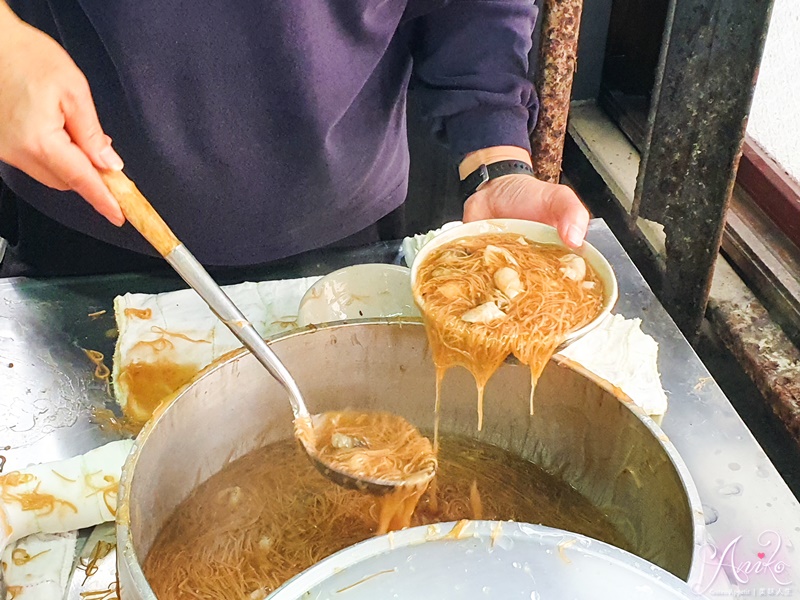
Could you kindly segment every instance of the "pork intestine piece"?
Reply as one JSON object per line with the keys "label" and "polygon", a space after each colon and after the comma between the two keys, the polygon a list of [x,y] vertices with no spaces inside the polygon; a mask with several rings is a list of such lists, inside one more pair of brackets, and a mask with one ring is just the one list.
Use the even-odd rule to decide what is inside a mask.
{"label": "pork intestine piece", "polygon": [[488,324],[495,321],[504,319],[507,315],[499,309],[495,302],[491,301],[477,306],[469,310],[460,317],[464,322]]}
{"label": "pork intestine piece", "polygon": [[365,446],[364,441],[356,437],[336,432],[332,434],[330,442],[332,447],[338,449],[350,449]]}
{"label": "pork intestine piece", "polygon": [[495,272],[493,276],[493,280],[498,289],[508,298],[512,299],[526,290],[517,271],[509,267],[502,267]]}
{"label": "pork intestine piece", "polygon": [[565,278],[570,279],[577,282],[585,279],[587,271],[586,263],[583,258],[575,254],[569,254],[560,258],[559,261],[563,265],[559,270]]}
{"label": "pork intestine piece", "polygon": [[519,266],[518,262],[510,251],[504,248],[503,248],[490,244],[485,247],[483,258],[484,265],[490,267],[505,266],[508,264]]}
{"label": "pork intestine piece", "polygon": [[451,299],[455,299],[465,294],[461,287],[457,283],[453,282],[448,282],[441,285],[438,289],[439,293],[446,298]]}

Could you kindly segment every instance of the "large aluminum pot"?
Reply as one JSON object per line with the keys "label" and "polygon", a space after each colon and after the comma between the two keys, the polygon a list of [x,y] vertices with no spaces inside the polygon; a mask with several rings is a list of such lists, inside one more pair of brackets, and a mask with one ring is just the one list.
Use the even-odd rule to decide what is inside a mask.
{"label": "large aluminum pot", "polygon": [[[477,432],[476,393],[473,378],[463,369],[450,370],[443,384],[441,430],[473,437],[514,452],[562,478],[599,506],[633,543],[635,553],[685,580],[698,563],[703,525],[700,501],[685,465],[662,431],[620,392],[575,364],[554,359],[544,372],[535,394],[535,415],[528,415],[529,368],[509,362],[503,365],[487,386],[483,432]],[[193,489],[231,461],[262,445],[292,436],[292,415],[284,392],[250,353],[242,351],[224,358],[204,371],[167,406],[160,409],[142,431],[123,470],[117,521],[118,567],[122,600],[156,600],[140,567],[165,520]],[[346,408],[394,411],[422,428],[432,424],[435,381],[432,360],[423,326],[418,321],[372,320],[303,329],[275,339],[271,345],[296,378],[312,412]]]}

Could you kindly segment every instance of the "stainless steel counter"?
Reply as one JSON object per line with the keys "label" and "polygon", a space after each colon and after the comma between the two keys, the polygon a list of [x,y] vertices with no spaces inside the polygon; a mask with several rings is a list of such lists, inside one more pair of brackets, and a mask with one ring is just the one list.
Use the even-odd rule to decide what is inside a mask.
{"label": "stainless steel counter", "polygon": [[[710,578],[720,572],[709,595],[800,596],[800,556],[795,549],[800,543],[800,505],[676,326],[670,319],[607,226],[598,219],[592,223],[588,239],[603,252],[615,269],[621,294],[614,312],[643,321],[642,329],[659,343],[659,369],[671,406],[661,426],[682,455],[696,483],[704,508],[710,541],[706,572]],[[109,365],[114,343],[112,299],[125,292],[159,292],[183,287],[176,278],[166,275],[126,275],[60,280],[37,281],[21,279],[0,280],[0,448],[11,447],[0,452],[6,459],[5,471],[36,462],[56,460],[82,453],[113,439],[89,421],[92,407],[112,404],[104,383],[93,379],[93,366],[81,348],[103,351]],[[227,276],[228,281],[260,280],[323,274],[345,265],[361,262],[398,262],[398,244],[383,243],[363,248],[309,253],[262,271],[245,271]],[[725,576],[742,589],[725,591],[721,584]],[[87,316],[102,309],[108,312],[96,318]]]}

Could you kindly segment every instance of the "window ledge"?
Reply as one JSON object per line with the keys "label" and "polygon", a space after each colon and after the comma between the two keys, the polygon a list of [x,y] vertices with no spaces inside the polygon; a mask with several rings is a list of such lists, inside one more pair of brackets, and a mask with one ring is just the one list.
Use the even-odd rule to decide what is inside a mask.
{"label": "window ledge", "polygon": [[[640,153],[622,132],[593,101],[575,103],[571,106],[568,127],[568,133],[581,150],[611,191],[621,210],[629,215],[633,204],[637,177],[640,164]],[[664,229],[661,224],[641,218],[637,218],[636,227],[654,254],[662,258],[666,255]]]}
{"label": "window ledge", "polygon": [[716,333],[759,390],[770,409],[780,420],[795,441],[800,445],[800,352],[726,260],[720,256],[717,262],[706,315]]}

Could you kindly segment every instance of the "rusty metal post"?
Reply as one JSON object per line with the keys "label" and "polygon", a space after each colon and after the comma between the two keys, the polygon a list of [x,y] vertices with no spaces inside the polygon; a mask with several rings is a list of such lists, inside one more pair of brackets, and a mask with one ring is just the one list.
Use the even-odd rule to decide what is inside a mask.
{"label": "rusty metal post", "polygon": [[645,152],[641,163],[632,213],[634,224],[638,215],[663,224],[666,235],[666,263],[662,289],[655,292],[687,337],[694,337],[702,321],[724,226],[725,214],[733,186],[757,73],[761,58],[773,0],[673,0],[665,31],[661,62],[652,99]]}
{"label": "rusty metal post", "polygon": [[573,79],[576,62],[580,22],[583,0],[544,0],[542,8],[542,22],[538,64],[535,80],[541,106],[537,124],[531,139],[534,174],[540,179],[554,183],[559,181]]}

